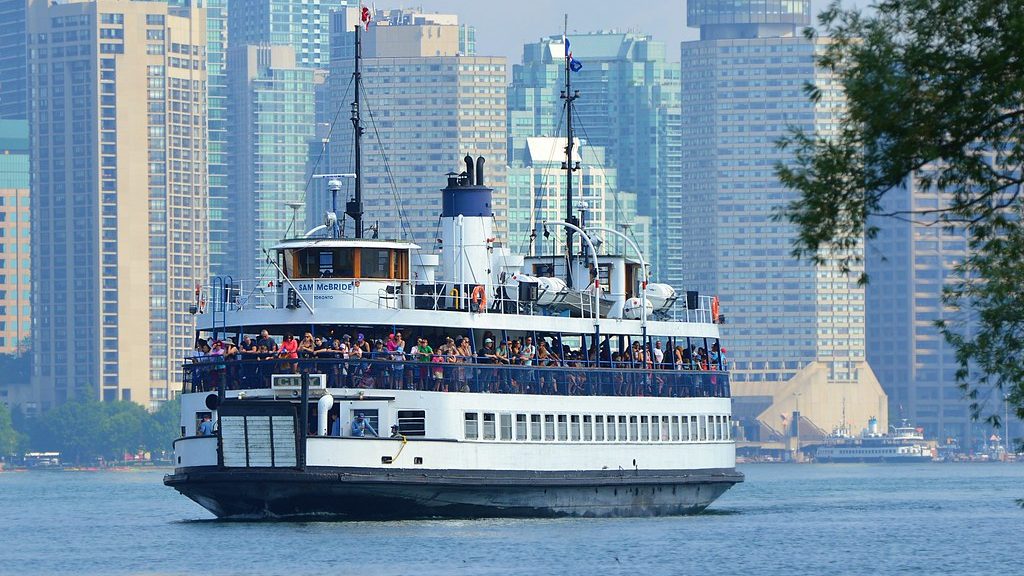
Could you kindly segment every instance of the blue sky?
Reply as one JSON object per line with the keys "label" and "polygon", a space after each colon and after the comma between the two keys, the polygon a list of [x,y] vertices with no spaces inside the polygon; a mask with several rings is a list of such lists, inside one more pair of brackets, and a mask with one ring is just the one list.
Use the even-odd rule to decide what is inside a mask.
{"label": "blue sky", "polygon": [[[507,56],[512,64],[521,61],[522,45],[562,31],[564,15],[569,14],[569,33],[614,29],[622,31],[631,29],[650,34],[667,44],[670,58],[678,61],[678,45],[681,41],[696,39],[698,31],[685,27],[685,0],[563,0],[557,2],[553,0],[420,0],[403,4],[407,7],[418,6],[429,12],[457,13],[461,22],[477,27],[477,51],[479,55]],[[811,0],[814,16],[828,4],[827,0]],[[844,4],[867,5],[869,0],[844,0]],[[400,5],[377,0],[376,5],[379,9]]]}

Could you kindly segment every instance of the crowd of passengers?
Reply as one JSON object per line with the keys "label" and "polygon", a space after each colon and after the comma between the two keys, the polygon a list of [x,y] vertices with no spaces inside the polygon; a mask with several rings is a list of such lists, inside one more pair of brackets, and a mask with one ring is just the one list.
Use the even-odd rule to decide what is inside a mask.
{"label": "crowd of passengers", "polygon": [[[558,382],[555,373],[529,370],[491,371],[473,370],[465,365],[504,365],[530,367],[604,368],[693,371],[716,371],[727,369],[724,354],[716,340],[707,348],[697,345],[666,347],[661,339],[651,338],[645,347],[634,341],[620,352],[612,352],[608,338],[599,346],[574,349],[556,337],[533,336],[499,339],[490,331],[484,332],[483,345],[474,351],[470,337],[444,335],[436,349],[427,337],[418,337],[414,344],[406,340],[402,331],[391,332],[386,339],[367,339],[363,333],[335,335],[332,329],[323,338],[306,331],[300,339],[287,332],[279,344],[263,329],[257,337],[246,335],[237,343],[231,338],[197,340],[193,358],[194,378],[207,378],[206,384],[215,385],[223,377],[230,387],[246,388],[259,383],[245,381],[251,378],[267,379],[270,373],[326,372],[331,386],[449,391],[475,391],[553,394],[682,395],[662,378],[631,374],[613,373],[597,382],[589,382],[586,371],[562,373],[564,382]],[[235,363],[245,361],[272,361],[269,371],[240,368],[253,363]],[[374,359],[381,362],[351,362]]]}

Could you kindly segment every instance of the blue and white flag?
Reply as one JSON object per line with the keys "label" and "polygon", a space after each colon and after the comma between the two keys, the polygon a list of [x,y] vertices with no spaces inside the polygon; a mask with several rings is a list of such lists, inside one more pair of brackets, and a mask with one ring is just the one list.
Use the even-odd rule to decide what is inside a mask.
{"label": "blue and white flag", "polygon": [[564,39],[565,51],[565,56],[568,61],[570,70],[574,72],[578,72],[583,67],[582,63],[574,58],[571,50],[569,38],[565,37]]}

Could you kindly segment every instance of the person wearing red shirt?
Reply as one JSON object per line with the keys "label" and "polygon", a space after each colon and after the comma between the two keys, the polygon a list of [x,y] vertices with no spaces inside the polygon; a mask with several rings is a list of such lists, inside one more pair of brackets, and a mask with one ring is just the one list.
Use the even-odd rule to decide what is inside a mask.
{"label": "person wearing red shirt", "polygon": [[296,359],[298,356],[297,352],[298,348],[298,342],[291,333],[286,333],[279,350],[279,354],[281,358]]}

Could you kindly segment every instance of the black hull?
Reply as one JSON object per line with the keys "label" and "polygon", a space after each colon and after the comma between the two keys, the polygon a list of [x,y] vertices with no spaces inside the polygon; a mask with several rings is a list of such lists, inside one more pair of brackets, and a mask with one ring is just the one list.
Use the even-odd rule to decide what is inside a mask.
{"label": "black hull", "polygon": [[930,456],[921,457],[917,456],[910,456],[906,457],[857,457],[835,458],[815,458],[818,463],[866,463],[870,464],[875,463],[895,464],[902,463],[927,463],[933,461]]}
{"label": "black hull", "polygon": [[674,471],[605,471],[586,473],[465,473],[454,471],[328,469],[221,469],[214,467],[178,470],[163,481],[222,519],[255,520],[377,520],[438,518],[533,517],[623,517],[698,514],[735,483],[743,482],[743,475],[732,469]]}

